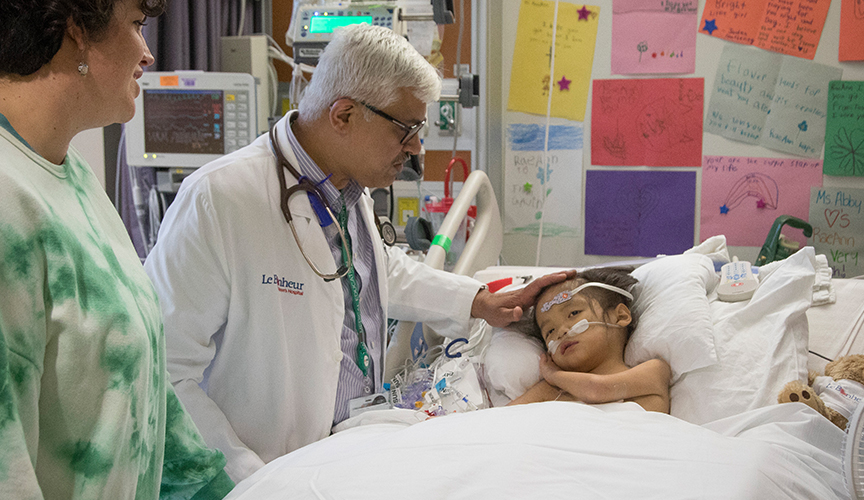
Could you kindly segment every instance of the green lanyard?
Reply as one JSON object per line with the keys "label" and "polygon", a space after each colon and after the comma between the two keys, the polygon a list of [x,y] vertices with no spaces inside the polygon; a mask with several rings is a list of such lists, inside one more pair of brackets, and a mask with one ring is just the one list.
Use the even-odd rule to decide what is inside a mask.
{"label": "green lanyard", "polygon": [[[353,309],[355,316],[355,326],[359,337],[356,356],[356,361],[358,366],[365,377],[368,376],[370,361],[368,350],[366,346],[366,334],[361,320],[359,288],[357,282],[355,274],[355,270],[352,258],[352,265],[345,276],[348,281],[351,293]],[[342,247],[342,254],[343,262],[347,262],[348,258],[348,252],[351,252],[351,238],[348,229],[348,216],[344,197],[340,191],[340,197],[342,202],[342,206],[339,216],[339,222],[346,237],[349,248]]]}

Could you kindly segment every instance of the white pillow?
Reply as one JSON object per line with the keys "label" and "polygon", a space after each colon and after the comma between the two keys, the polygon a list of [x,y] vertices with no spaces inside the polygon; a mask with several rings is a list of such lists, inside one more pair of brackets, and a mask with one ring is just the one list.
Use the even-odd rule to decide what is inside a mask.
{"label": "white pillow", "polygon": [[[520,396],[540,380],[539,361],[545,349],[540,340],[507,328],[492,328],[492,337],[484,355],[484,376],[493,406],[500,406]],[[496,398],[497,393],[506,397],[506,401]]]}
{"label": "white pillow", "polygon": [[[676,255],[655,260],[636,269],[633,274],[640,282],[634,289],[634,309],[638,311],[638,323],[625,351],[625,358],[629,365],[636,364],[659,356],[671,364],[674,380],[688,371],[708,366],[717,362],[714,346],[707,293],[716,286],[717,279],[711,260],[703,255]],[[513,400],[540,380],[539,358],[544,350],[541,342],[515,330],[516,329],[496,329],[483,358],[486,386]],[[490,395],[493,405],[498,406],[500,401]],[[543,269],[534,276],[548,273],[549,269]]]}
{"label": "white pillow", "polygon": [[648,263],[636,269],[632,274],[639,281],[634,287],[634,302],[633,307],[637,325],[625,349],[625,362],[631,367],[654,358],[660,358],[669,363],[672,370],[672,384],[685,373],[717,363],[708,297],[719,281],[711,259],[702,254],[684,254],[664,257]]}
{"label": "white pillow", "polygon": [[760,284],[750,301],[731,303],[721,302],[712,296],[710,305],[717,353],[719,360],[717,364],[687,373],[671,388],[671,415],[696,424],[702,424],[749,410],[777,403],[777,395],[788,381],[807,379],[808,323],[806,312],[810,306],[815,275],[815,253],[812,247],[806,247],[775,266],[761,268],[759,274]]}

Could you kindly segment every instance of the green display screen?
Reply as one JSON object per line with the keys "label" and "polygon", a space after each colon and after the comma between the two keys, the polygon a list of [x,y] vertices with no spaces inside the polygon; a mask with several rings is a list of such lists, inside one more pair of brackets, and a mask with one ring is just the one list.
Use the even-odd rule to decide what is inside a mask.
{"label": "green display screen", "polygon": [[312,16],[310,23],[310,33],[332,33],[334,29],[350,25],[363,23],[372,24],[373,16]]}

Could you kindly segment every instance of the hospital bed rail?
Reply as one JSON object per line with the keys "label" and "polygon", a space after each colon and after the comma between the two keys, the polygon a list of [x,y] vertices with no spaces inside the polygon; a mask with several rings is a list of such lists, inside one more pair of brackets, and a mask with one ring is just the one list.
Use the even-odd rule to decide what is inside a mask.
{"label": "hospital bed rail", "polygon": [[[461,254],[452,272],[456,274],[472,276],[478,271],[497,264],[503,244],[503,228],[498,205],[491,183],[485,172],[477,170],[469,175],[441,225],[437,234],[436,241],[445,238],[450,242],[454,238],[476,197],[477,212],[474,226]],[[400,321],[388,347],[385,366],[384,380],[388,381],[404,367],[404,361],[412,359],[411,346],[411,337],[415,328],[415,322]],[[434,243],[427,252],[424,263],[436,269],[443,269],[447,252],[443,246]],[[430,347],[441,343],[442,338],[424,326],[423,330],[426,342]]]}

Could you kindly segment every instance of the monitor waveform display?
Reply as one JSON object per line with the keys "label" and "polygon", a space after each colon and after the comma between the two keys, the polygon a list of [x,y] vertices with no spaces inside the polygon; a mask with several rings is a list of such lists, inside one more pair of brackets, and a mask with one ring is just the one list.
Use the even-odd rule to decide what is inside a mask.
{"label": "monitor waveform display", "polygon": [[143,104],[145,143],[145,151],[152,153],[224,154],[223,91],[166,89],[153,90],[143,89]]}

